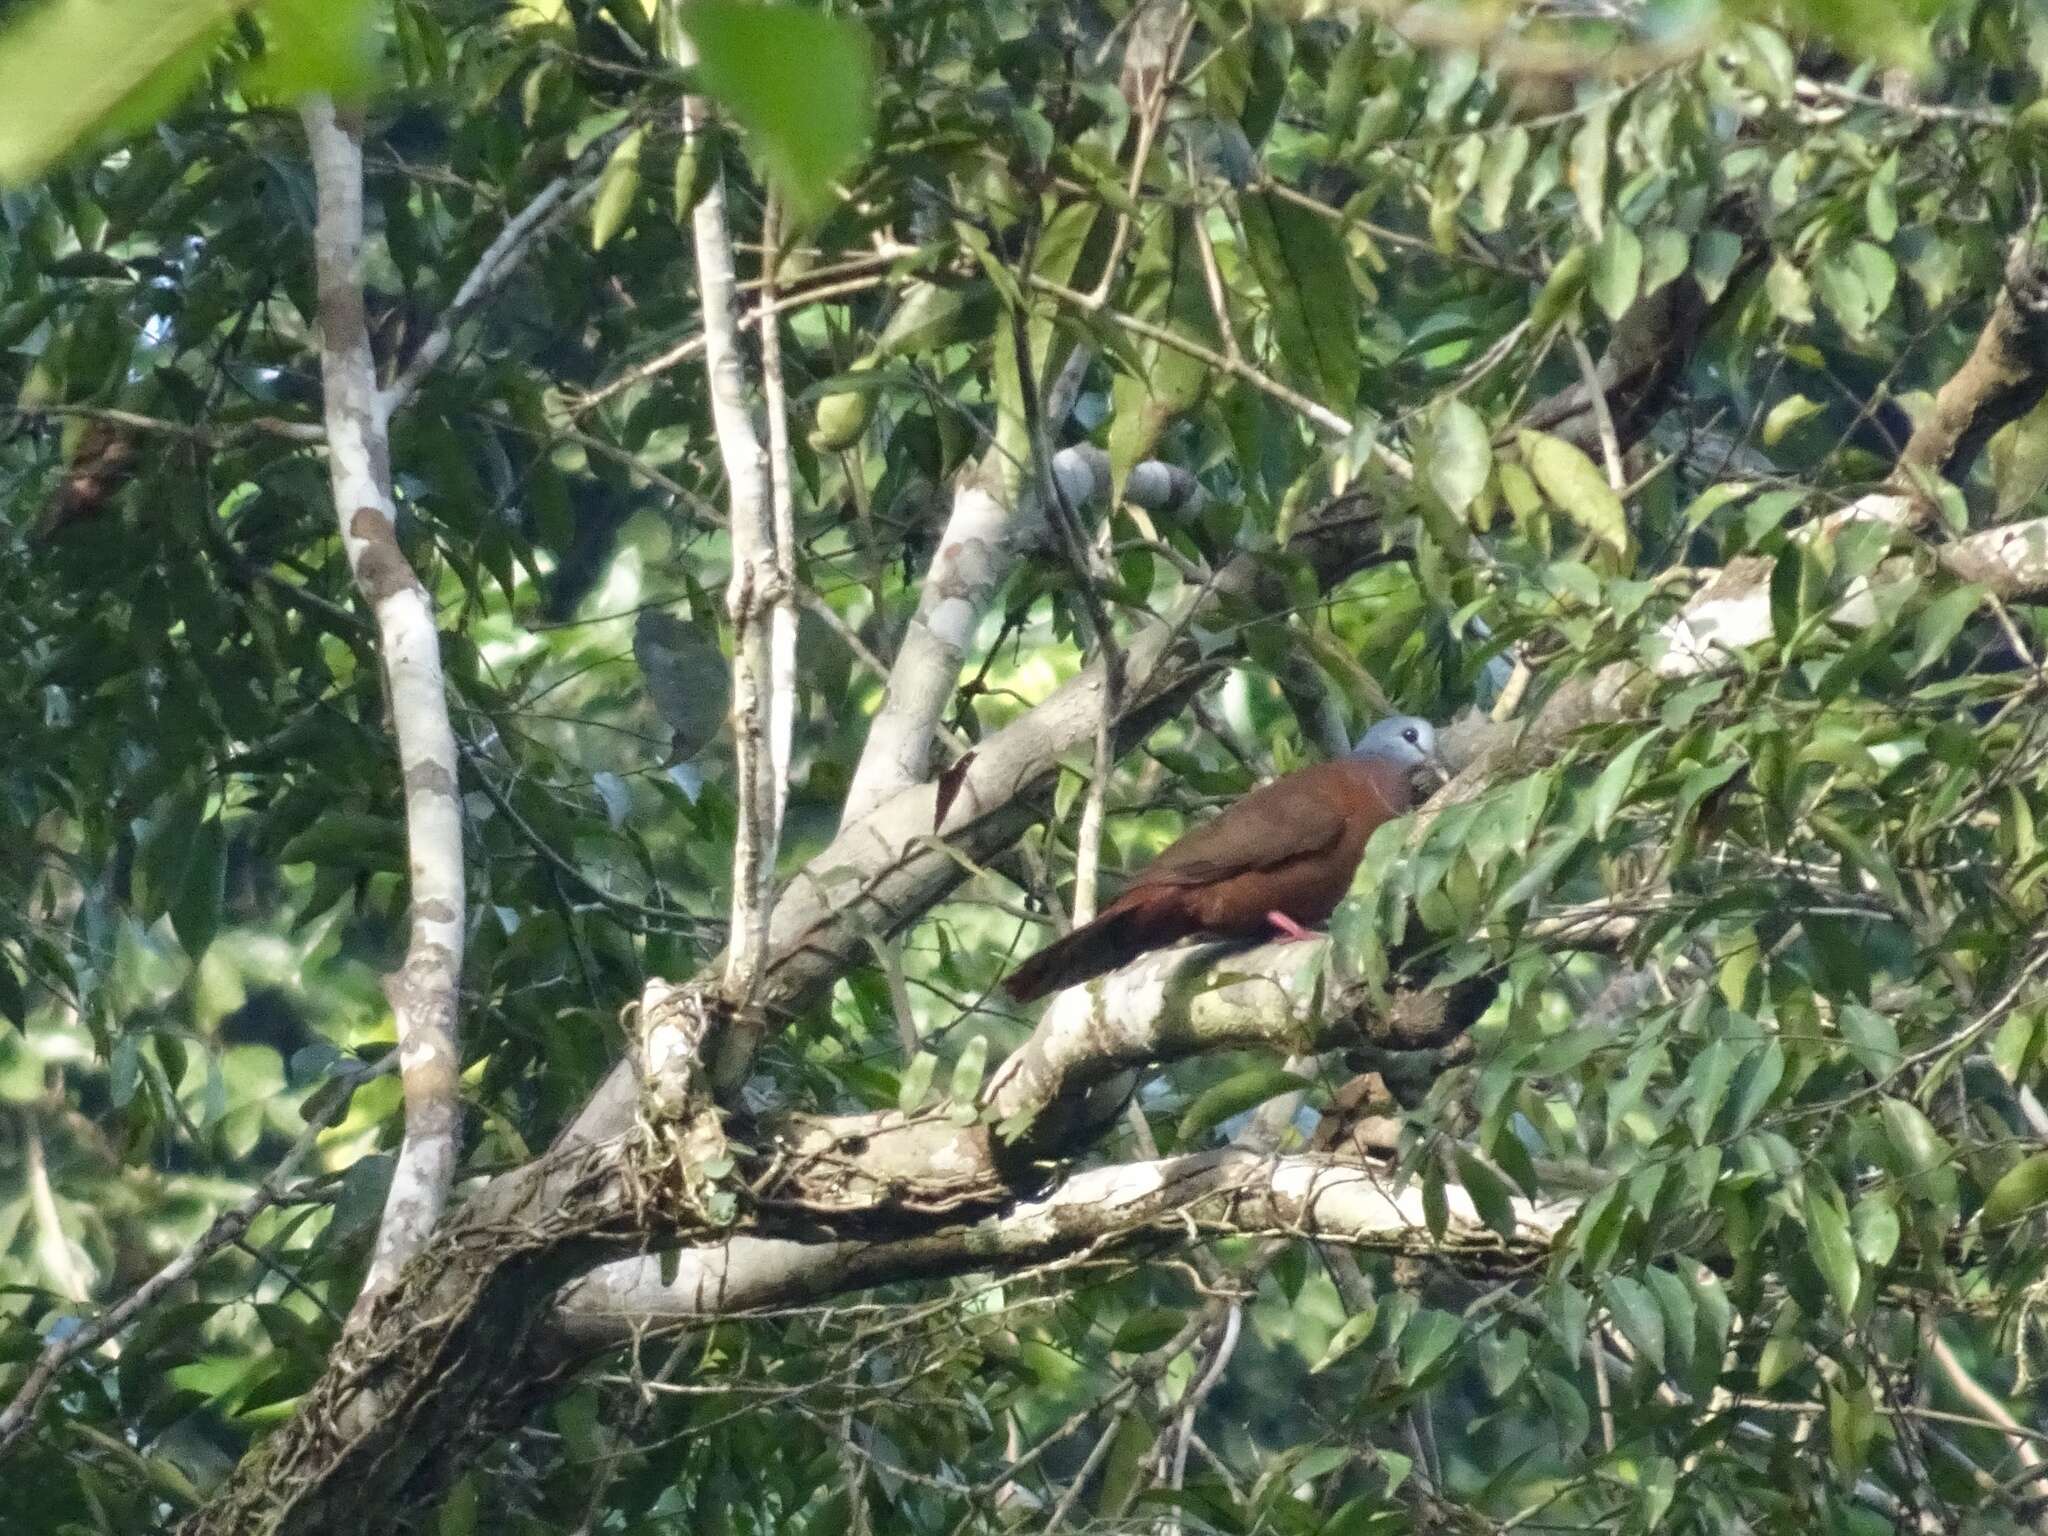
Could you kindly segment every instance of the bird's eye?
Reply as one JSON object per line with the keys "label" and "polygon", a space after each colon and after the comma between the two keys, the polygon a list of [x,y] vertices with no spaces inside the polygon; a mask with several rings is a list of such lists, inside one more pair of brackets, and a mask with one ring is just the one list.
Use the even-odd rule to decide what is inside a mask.
{"label": "bird's eye", "polygon": [[1419,739],[1417,731],[1412,728],[1404,730],[1403,735],[1404,740],[1411,744],[1419,744]]}

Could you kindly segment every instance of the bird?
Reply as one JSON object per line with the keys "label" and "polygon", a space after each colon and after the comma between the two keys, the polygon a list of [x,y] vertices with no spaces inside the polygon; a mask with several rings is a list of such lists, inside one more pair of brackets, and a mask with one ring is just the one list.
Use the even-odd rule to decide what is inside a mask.
{"label": "bird", "polygon": [[1161,852],[1101,914],[1027,958],[1002,984],[1011,999],[1022,1004],[1115,970],[1144,954],[1191,937],[1257,939],[1273,932],[1292,940],[1309,938],[1308,928],[1323,923],[1347,893],[1368,839],[1377,828],[1414,808],[1417,769],[1445,774],[1433,725],[1418,716],[1395,716],[1370,727],[1347,756],[1299,769],[1253,791]]}

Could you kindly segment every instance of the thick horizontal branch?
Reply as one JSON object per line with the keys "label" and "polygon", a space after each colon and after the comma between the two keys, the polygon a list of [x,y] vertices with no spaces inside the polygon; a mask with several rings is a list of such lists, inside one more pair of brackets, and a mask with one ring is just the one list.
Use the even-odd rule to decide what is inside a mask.
{"label": "thick horizontal branch", "polygon": [[1398,990],[1377,998],[1365,986],[1340,984],[1331,970],[1332,941],[1320,936],[1304,942],[1185,944],[1152,953],[1108,975],[1057,994],[1028,1041],[992,1075],[983,1100],[1015,1160],[1068,1151],[1118,1107],[1089,1104],[1093,1091],[1130,1070],[1216,1051],[1258,1046],[1297,1056],[1354,1044],[1408,1051],[1442,1045],[1468,1027],[1493,990],[1485,980],[1441,990]]}
{"label": "thick horizontal branch", "polygon": [[1441,1240],[1428,1231],[1419,1183],[1396,1186],[1378,1167],[1313,1155],[1275,1157],[1231,1149],[1092,1169],[1073,1175],[1045,1194],[972,1222],[884,1242],[808,1243],[746,1238],[673,1256],[671,1279],[662,1280],[663,1259],[643,1255],[596,1270],[564,1291],[557,1318],[568,1341],[580,1351],[626,1342],[646,1328],[685,1324],[744,1311],[791,1306],[873,1286],[985,1270],[1008,1271],[1163,1236],[1287,1235],[1498,1266],[1537,1263],[1574,1212],[1572,1204],[1514,1202],[1515,1237],[1511,1243],[1486,1227],[1463,1189],[1445,1188],[1449,1220]]}

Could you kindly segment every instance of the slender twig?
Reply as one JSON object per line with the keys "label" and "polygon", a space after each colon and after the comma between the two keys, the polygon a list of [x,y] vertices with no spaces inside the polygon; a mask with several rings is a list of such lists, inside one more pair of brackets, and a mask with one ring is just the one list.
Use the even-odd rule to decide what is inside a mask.
{"label": "slender twig", "polygon": [[[598,176],[585,176],[579,187],[573,174],[556,177],[507,223],[486,248],[458,288],[442,316],[383,394],[384,409],[390,413],[406,403],[448,350],[460,325],[501,286],[523,259],[533,243],[595,197],[603,182]],[[595,145],[586,152],[586,159],[598,152]]]}
{"label": "slender twig", "polygon": [[1568,337],[1581,372],[1595,420],[1610,488],[1619,495],[1628,485],[1617,432],[1605,391],[1600,381],[1598,366],[1581,335],[1575,329]]}
{"label": "slender twig", "polygon": [[32,406],[0,405],[0,413],[19,418],[46,416],[67,416],[99,421],[139,431],[179,437],[207,446],[218,447],[247,436],[272,436],[300,442],[317,443],[325,441],[327,429],[316,423],[293,422],[267,415],[207,427],[183,423],[120,409],[90,406],[49,404]]}
{"label": "slender twig", "polygon": [[[632,367],[615,378],[576,398],[569,406],[570,414],[580,416],[640,383],[644,383],[704,353],[707,344],[705,332],[701,330],[654,357]],[[740,320],[741,327],[755,326],[770,317],[863,292],[885,284],[887,273],[857,276],[803,290],[750,308]]]}
{"label": "slender twig", "polygon": [[2028,1474],[2037,1472],[2044,1466],[2044,1458],[2035,1441],[2048,1442],[2048,1436],[2022,1426],[2003,1403],[1974,1377],[1935,1327],[1926,1329],[1928,1351],[1953,1389],[2006,1437],[2014,1456]]}

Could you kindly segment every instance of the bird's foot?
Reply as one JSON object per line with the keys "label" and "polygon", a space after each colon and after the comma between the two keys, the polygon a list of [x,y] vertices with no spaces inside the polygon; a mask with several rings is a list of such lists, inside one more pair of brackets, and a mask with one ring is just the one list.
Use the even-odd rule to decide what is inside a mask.
{"label": "bird's foot", "polygon": [[1272,910],[1265,914],[1266,918],[1288,942],[1306,941],[1315,936],[1279,910]]}

